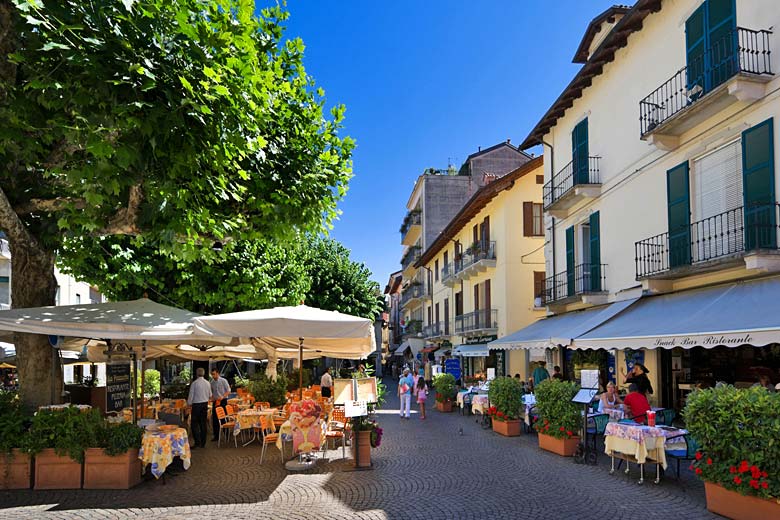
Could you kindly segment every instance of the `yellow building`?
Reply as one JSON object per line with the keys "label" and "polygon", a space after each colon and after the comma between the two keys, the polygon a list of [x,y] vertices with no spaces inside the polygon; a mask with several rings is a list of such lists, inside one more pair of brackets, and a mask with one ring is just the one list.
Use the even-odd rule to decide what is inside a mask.
{"label": "yellow building", "polygon": [[526,351],[488,350],[487,343],[525,326],[544,315],[536,290],[544,276],[544,236],[542,202],[543,158],[537,157],[507,174],[490,182],[478,190],[423,253],[416,265],[432,274],[432,298],[424,303],[424,320],[423,335],[427,341],[464,356],[464,374],[486,374],[489,368],[495,369],[496,376],[520,374],[527,378],[528,357]]}

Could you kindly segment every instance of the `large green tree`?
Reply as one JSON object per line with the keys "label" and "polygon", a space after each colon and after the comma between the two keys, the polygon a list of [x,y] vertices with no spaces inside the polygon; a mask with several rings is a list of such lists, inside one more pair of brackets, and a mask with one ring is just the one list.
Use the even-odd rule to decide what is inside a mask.
{"label": "large green tree", "polygon": [[[56,284],[53,273],[56,253],[69,236],[96,240],[108,236],[123,236],[140,247],[152,247],[172,257],[190,260],[211,255],[211,245],[217,241],[289,236],[301,230],[317,232],[333,218],[350,176],[352,140],[338,137],[344,107],[337,107],[328,118],[323,112],[323,98],[302,66],[303,44],[299,39],[282,40],[286,13],[281,7],[267,8],[258,17],[250,0],[0,0],[0,225],[11,246],[13,306],[28,307],[54,304]],[[30,405],[43,404],[59,397],[52,375],[58,373],[45,338],[27,335],[16,336],[22,398]]]}

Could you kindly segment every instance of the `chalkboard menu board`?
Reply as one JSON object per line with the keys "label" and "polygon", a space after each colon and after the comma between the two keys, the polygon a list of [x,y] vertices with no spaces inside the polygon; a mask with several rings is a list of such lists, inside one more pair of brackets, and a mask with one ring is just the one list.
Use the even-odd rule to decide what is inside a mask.
{"label": "chalkboard menu board", "polygon": [[130,406],[130,402],[132,386],[130,376],[130,363],[119,363],[117,364],[108,364],[106,367],[106,376],[107,380],[106,389],[106,404],[108,412],[115,411],[119,411],[126,407]]}

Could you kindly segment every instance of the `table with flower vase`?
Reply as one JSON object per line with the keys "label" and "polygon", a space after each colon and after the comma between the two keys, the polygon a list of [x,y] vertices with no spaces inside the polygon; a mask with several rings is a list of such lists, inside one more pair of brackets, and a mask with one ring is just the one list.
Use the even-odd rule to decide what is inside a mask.
{"label": "table with flower vase", "polygon": [[251,408],[237,412],[233,435],[235,436],[239,435],[242,430],[251,429],[253,433],[252,438],[243,445],[246,446],[258,438],[257,433],[260,428],[261,430],[261,417],[266,416],[273,427],[273,417],[279,411],[275,408],[270,408],[263,410]]}
{"label": "table with flower vase", "polygon": [[472,399],[472,413],[479,413],[484,415],[489,407],[489,399],[487,394],[475,394]]}
{"label": "table with flower vase", "polygon": [[[630,462],[634,462],[640,465],[640,485],[644,480],[644,463],[649,462],[656,464],[656,477],[654,484],[660,482],[660,467],[666,469],[667,465],[665,451],[667,444],[674,444],[688,431],[681,429],[664,426],[657,426],[653,427],[639,424],[631,424],[616,422],[612,422],[606,425],[605,434],[605,452],[612,458],[611,474],[615,472],[614,462],[616,458]],[[626,472],[628,474],[629,468],[627,463]]]}
{"label": "table with flower vase", "polygon": [[151,472],[156,478],[160,478],[176,456],[181,458],[185,470],[189,469],[191,462],[191,457],[187,431],[179,427],[168,429],[159,427],[163,429],[148,429],[143,435],[141,447],[139,451],[139,459],[143,462],[144,472],[147,465],[151,465]]}

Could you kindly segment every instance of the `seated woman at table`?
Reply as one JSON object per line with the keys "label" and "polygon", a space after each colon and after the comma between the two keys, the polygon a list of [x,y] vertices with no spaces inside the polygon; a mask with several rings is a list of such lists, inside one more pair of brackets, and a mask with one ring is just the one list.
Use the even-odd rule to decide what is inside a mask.
{"label": "seated woman at table", "polygon": [[599,413],[607,413],[608,411],[618,409],[622,402],[617,392],[616,385],[612,382],[608,382],[605,392],[601,394],[598,409]]}
{"label": "seated woman at table", "polygon": [[644,394],[640,393],[638,387],[635,383],[629,384],[629,394],[625,397],[624,402],[626,409],[625,413],[627,418],[634,418],[635,423],[646,424],[647,413],[651,408],[647,399]]}

